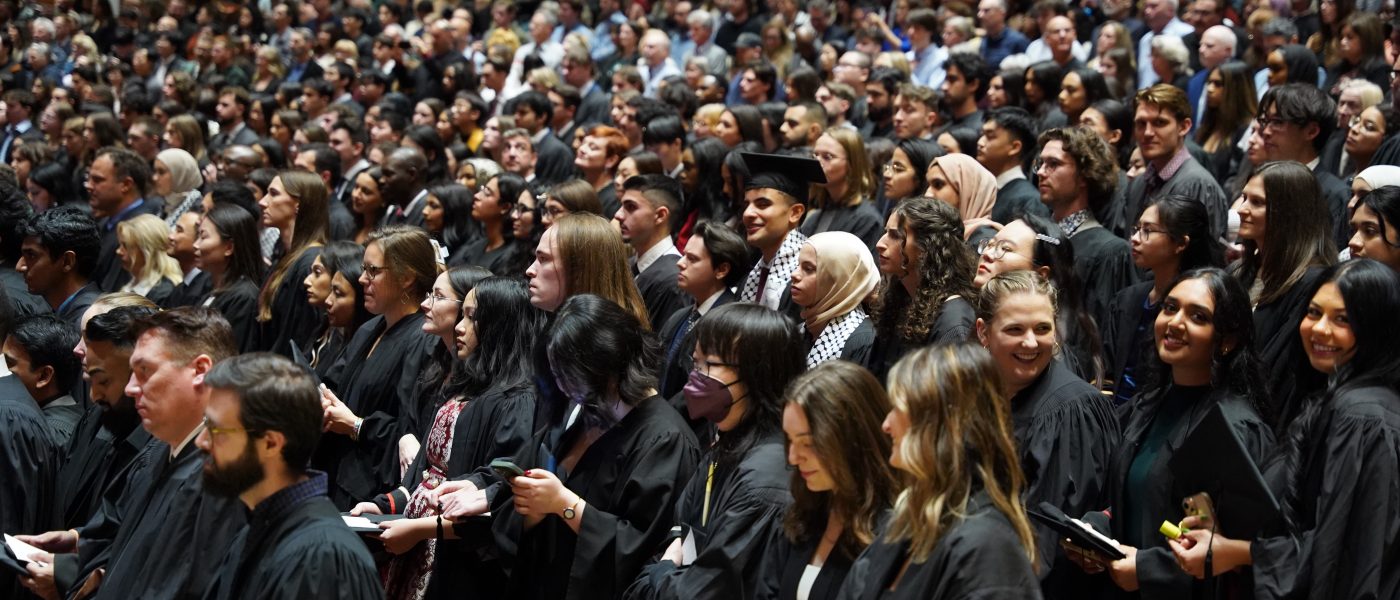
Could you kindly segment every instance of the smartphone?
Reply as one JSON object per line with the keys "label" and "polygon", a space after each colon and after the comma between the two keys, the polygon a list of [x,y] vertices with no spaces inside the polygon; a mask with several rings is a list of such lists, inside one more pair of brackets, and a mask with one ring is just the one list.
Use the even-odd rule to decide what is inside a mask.
{"label": "smartphone", "polygon": [[1205,492],[1200,492],[1184,499],[1182,503],[1183,512],[1188,516],[1197,516],[1202,522],[1203,528],[1211,528],[1215,526],[1215,513],[1212,500],[1209,494]]}
{"label": "smartphone", "polygon": [[488,465],[499,476],[504,480],[508,481],[513,478],[524,475],[524,470],[510,460],[501,458],[492,460]]}

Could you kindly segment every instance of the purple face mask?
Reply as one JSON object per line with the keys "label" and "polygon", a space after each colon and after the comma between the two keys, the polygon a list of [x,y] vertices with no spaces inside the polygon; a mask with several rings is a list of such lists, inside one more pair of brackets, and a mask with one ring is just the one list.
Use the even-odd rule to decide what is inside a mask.
{"label": "purple face mask", "polygon": [[713,423],[718,423],[726,417],[734,401],[729,387],[739,382],[737,381],[725,384],[695,368],[690,373],[688,381],[683,390],[687,408],[690,418],[695,419],[703,418]]}

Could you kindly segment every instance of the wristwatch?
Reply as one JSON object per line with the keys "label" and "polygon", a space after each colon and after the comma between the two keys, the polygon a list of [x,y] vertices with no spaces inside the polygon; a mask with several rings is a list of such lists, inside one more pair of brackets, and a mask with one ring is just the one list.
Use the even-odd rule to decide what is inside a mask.
{"label": "wristwatch", "polygon": [[582,497],[576,497],[576,501],[570,506],[563,510],[562,515],[565,520],[573,520],[577,515],[576,509],[582,501]]}

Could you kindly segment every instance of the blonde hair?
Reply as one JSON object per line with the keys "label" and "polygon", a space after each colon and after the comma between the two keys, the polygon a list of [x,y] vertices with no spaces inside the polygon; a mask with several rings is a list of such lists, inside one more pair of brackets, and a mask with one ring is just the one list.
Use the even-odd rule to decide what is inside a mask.
{"label": "blonde hair", "polygon": [[912,71],[912,67],[907,58],[902,52],[888,51],[878,55],[871,65],[875,66],[882,59],[888,63],[889,67],[903,74],[906,81],[910,78]]}
{"label": "blonde hair", "polygon": [[699,107],[695,112],[694,119],[705,122],[708,127],[712,130],[717,127],[726,108],[725,104],[715,103],[711,103]]}
{"label": "blonde hair", "polygon": [[285,76],[286,70],[282,62],[281,54],[274,45],[262,46],[258,51],[258,55],[266,61],[268,72],[272,73],[276,78],[280,79]]}
{"label": "blonde hair", "polygon": [[854,206],[862,202],[874,189],[874,171],[859,132],[853,129],[838,128],[828,130],[822,135],[830,137],[840,145],[846,153],[847,173],[847,187],[844,197],[838,199],[830,198],[828,190],[821,186],[813,186],[811,196],[814,206],[824,208],[830,206]]}
{"label": "blonde hair", "polygon": [[155,309],[158,308],[157,304],[146,297],[136,293],[119,291],[101,295],[92,303],[91,307],[100,307],[108,310],[125,307],[138,307]]}
{"label": "blonde hair", "polygon": [[119,242],[127,254],[132,257],[132,280],[123,287],[123,291],[130,291],[143,287],[149,288],[157,284],[160,279],[168,280],[173,284],[182,283],[183,273],[177,261],[166,253],[170,232],[168,225],[161,219],[153,215],[145,214],[117,223],[116,231]]}
{"label": "blonde hair", "polygon": [[1012,433],[1009,407],[995,362],[985,348],[966,343],[933,345],[914,351],[895,364],[888,376],[892,408],[908,417],[909,429],[894,450],[909,475],[909,485],[897,498],[885,537],[892,542],[908,539],[913,562],[926,561],[943,536],[968,514],[967,505],[979,488],[989,496],[992,505],[1005,516],[1021,543],[1021,548],[1033,568],[1037,565],[1035,541],[1021,497],[1025,483]]}
{"label": "blonde hair", "polygon": [[557,88],[562,82],[562,80],[556,71],[548,67],[539,67],[529,72],[527,76],[527,84],[532,87],[544,88],[539,91]]}

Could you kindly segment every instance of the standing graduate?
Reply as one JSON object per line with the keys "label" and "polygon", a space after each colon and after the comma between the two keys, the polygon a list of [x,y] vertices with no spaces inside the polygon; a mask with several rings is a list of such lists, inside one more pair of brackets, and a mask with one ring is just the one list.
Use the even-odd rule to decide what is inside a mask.
{"label": "standing graduate", "polygon": [[797,257],[807,237],[798,230],[806,210],[808,184],[826,182],[820,163],[812,159],[755,153],[739,153],[750,174],[744,184],[743,198],[745,207],[741,216],[746,241],[760,253],[760,258],[750,271],[741,289],[741,301],[756,303],[796,318],[799,308],[791,301],[789,284],[792,272],[797,268]]}
{"label": "standing graduate", "polygon": [[326,474],[305,468],[322,433],[321,399],[313,376],[286,358],[255,352],[233,357],[214,366],[203,380],[210,391],[204,418],[207,425],[195,441],[207,454],[202,473],[208,495],[235,498],[248,510],[248,525],[229,542],[224,559],[213,576],[204,597],[213,600],[240,598],[373,600],[383,597],[374,562],[364,544],[341,520],[338,509],[326,498]]}
{"label": "standing graduate", "polygon": [[[326,312],[324,326],[309,347],[301,349],[314,371],[322,381],[327,381],[347,348],[350,337],[367,321],[374,316],[364,308],[363,289],[359,282],[363,261],[363,246],[351,241],[332,241],[322,248],[307,281],[316,286],[324,286],[325,296],[320,298],[321,306]],[[307,301],[314,302],[319,294],[308,288]]]}
{"label": "standing graduate", "polygon": [[548,397],[541,413],[547,419],[532,441],[514,460],[525,473],[508,479],[511,503],[495,509],[493,528],[499,553],[514,554],[507,593],[499,597],[550,599],[617,598],[664,541],[673,523],[673,509],[683,486],[695,471],[700,448],[683,420],[655,391],[654,371],[658,348],[642,322],[628,311],[601,297],[586,294],[570,297],[558,311],[542,350],[535,353],[547,363],[535,365],[537,373],[554,373],[555,386],[565,394]]}
{"label": "standing graduate", "polygon": [[906,353],[920,346],[943,342],[967,341],[972,334],[975,318],[972,283],[976,267],[976,256],[964,241],[962,220],[953,205],[932,198],[920,197],[905,200],[896,205],[887,220],[885,232],[876,247],[880,271],[885,276],[872,307],[876,337],[868,367],[878,376],[882,376]]}
{"label": "standing graduate", "polygon": [[871,249],[881,234],[882,215],[874,203],[873,193],[875,188],[874,173],[863,141],[858,133],[851,129],[833,129],[822,134],[812,147],[812,154],[823,171],[825,182],[814,186],[812,200],[816,207],[803,224],[801,232],[809,237],[818,233],[836,231],[851,233]]}
{"label": "standing graduate", "polygon": [[1186,540],[1171,545],[1184,569],[1196,577],[1203,577],[1208,549],[1212,550],[1215,574],[1251,564],[1255,598],[1394,598],[1400,591],[1400,541],[1395,534],[1400,525],[1400,400],[1400,348],[1393,343],[1400,334],[1400,320],[1393,309],[1400,301],[1400,283],[1392,269],[1374,260],[1358,259],[1326,269],[1314,285],[1305,317],[1297,329],[1311,367],[1330,376],[1328,388],[1296,418],[1264,473],[1282,507],[1287,527],[1259,534],[1254,540],[1232,540],[1190,521]]}
{"label": "standing graduate", "polygon": [[430,239],[424,230],[410,226],[389,226],[372,233],[364,253],[364,270],[359,279],[364,287],[365,307],[377,316],[364,324],[350,341],[336,390],[323,389],[328,433],[319,446],[312,464],[328,472],[330,498],[342,510],[349,510],[357,503],[368,500],[381,490],[392,489],[401,479],[396,445],[403,432],[399,420],[412,417],[419,410],[414,391],[420,369],[436,339],[422,332],[423,315],[419,306],[437,276],[437,259]]}
{"label": "standing graduate", "polygon": [[770,524],[775,536],[771,551],[762,559],[766,562],[754,598],[761,600],[830,600],[837,597],[853,561],[875,538],[897,491],[897,481],[887,462],[891,447],[889,438],[880,431],[881,421],[889,409],[888,399],[878,380],[863,368],[845,361],[827,361],[797,378],[789,387],[782,420],[788,448],[787,462],[793,467],[790,488],[794,501],[783,519]]}
{"label": "standing graduate", "polygon": [[804,370],[805,345],[795,324],[783,314],[751,304],[733,303],[713,310],[697,323],[694,366],[684,392],[690,417],[703,417],[716,424],[719,439],[706,454],[675,505],[675,520],[685,532],[666,549],[659,562],[649,565],[626,592],[631,600],[752,598],[761,577],[762,558],[772,551],[768,525],[780,518],[790,502],[781,429],[784,388]]}
{"label": "standing graduate", "polygon": [[908,476],[908,485],[898,496],[889,526],[853,564],[839,597],[856,600],[993,598],[1038,599],[1041,592],[1034,571],[1037,545],[1021,498],[1024,477],[1016,456],[1008,408],[994,361],[985,350],[966,343],[937,345],[915,351],[899,361],[890,372],[891,409],[882,426],[894,443],[888,463]]}
{"label": "standing graduate", "polygon": [[[1046,501],[1068,514],[1079,514],[1102,505],[1107,466],[1121,433],[1108,398],[1073,373],[1055,355],[1057,292],[1046,279],[1031,271],[1015,271],[997,276],[982,287],[978,303],[977,338],[993,357],[1010,404],[1012,426],[1026,483],[1025,503],[1036,506]],[[1039,567],[1043,591],[1048,598],[1065,597],[1072,585],[1055,565],[1057,534],[1047,528],[1037,528]]]}
{"label": "standing graduate", "polygon": [[259,327],[256,320],[258,309],[258,282],[262,280],[263,266],[257,234],[256,216],[235,204],[218,204],[204,214],[197,227],[197,236],[194,244],[196,265],[210,277],[210,290],[197,305],[214,308],[229,321],[237,348],[243,353],[257,349]]}
{"label": "standing graduate", "polygon": [[1087,515],[1085,519],[1102,521],[1105,512],[1110,515],[1105,534],[1117,541],[1126,558],[1111,560],[1066,544],[1066,555],[1092,574],[1106,572],[1122,598],[1210,598],[1181,571],[1159,527],[1163,520],[1178,524],[1184,518],[1182,499],[1203,490],[1186,488],[1173,473],[1170,462],[1211,409],[1219,404],[1233,431],[1253,458],[1261,459],[1272,443],[1272,432],[1263,415],[1265,387],[1257,370],[1247,295],[1242,286],[1220,269],[1206,268],[1187,272],[1168,288],[1154,326],[1155,353],[1144,369],[1145,379],[1128,409],[1123,443],[1119,445],[1108,470],[1107,511]]}
{"label": "standing graduate", "polygon": [[844,231],[829,231],[813,235],[803,246],[798,256],[798,267],[793,273],[790,293],[794,303],[802,307],[803,329],[811,347],[805,359],[809,369],[829,360],[839,359],[867,365],[876,330],[865,310],[865,303],[878,286],[878,270],[868,247],[860,238]]}
{"label": "standing graduate", "polygon": [[319,311],[307,304],[302,283],[311,270],[313,260],[326,240],[329,218],[328,190],[320,176],[304,171],[284,170],[269,184],[266,195],[259,201],[262,211],[262,226],[279,231],[279,239],[272,257],[273,266],[262,286],[258,298],[259,349],[290,356],[289,341],[305,348],[310,341],[320,320]]}
{"label": "standing graduate", "polygon": [[672,224],[681,208],[682,194],[680,185],[675,179],[661,174],[636,175],[624,182],[620,206],[613,218],[617,221],[621,235],[631,248],[634,255],[630,260],[638,290],[646,304],[652,330],[657,331],[671,315],[688,304],[689,298],[679,287],[677,282],[679,253],[671,236]]}

